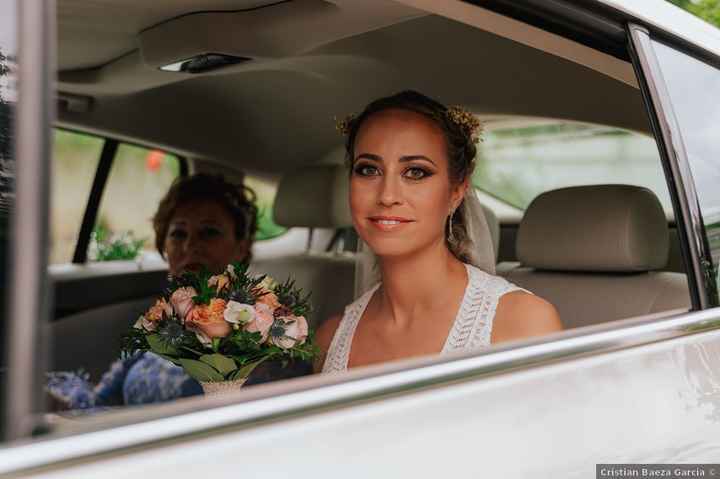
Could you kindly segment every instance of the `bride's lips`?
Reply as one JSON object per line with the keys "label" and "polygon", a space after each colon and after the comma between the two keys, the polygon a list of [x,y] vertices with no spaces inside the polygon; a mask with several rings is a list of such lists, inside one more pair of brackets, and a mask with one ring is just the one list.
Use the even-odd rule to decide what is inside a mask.
{"label": "bride's lips", "polygon": [[372,216],[367,218],[372,225],[376,227],[378,230],[387,232],[391,231],[395,231],[402,228],[408,224],[414,222],[414,220],[402,217],[394,216]]}

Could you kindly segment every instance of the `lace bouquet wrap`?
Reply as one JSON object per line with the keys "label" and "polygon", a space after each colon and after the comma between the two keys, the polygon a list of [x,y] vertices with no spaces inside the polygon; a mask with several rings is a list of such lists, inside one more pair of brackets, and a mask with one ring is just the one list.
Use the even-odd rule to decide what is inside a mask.
{"label": "lace bouquet wrap", "polygon": [[198,273],[189,272],[173,278],[169,287],[150,309],[140,316],[124,339],[123,350],[127,356],[142,351],[150,351],[183,368],[187,374],[200,382],[206,395],[241,386],[257,365],[268,360],[279,361],[283,366],[294,360],[311,361],[317,353],[306,318],[310,311],[309,294],[304,296],[291,279],[279,284],[266,275],[256,276],[248,275],[246,263],[232,263],[222,274],[212,275],[205,271]]}

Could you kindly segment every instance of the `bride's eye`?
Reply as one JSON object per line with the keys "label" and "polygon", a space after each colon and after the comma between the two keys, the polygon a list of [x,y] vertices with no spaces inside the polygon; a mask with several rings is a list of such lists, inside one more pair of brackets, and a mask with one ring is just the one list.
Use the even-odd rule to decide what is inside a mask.
{"label": "bride's eye", "polygon": [[354,173],[360,176],[374,176],[379,175],[379,169],[374,166],[366,164],[359,164],[354,167]]}
{"label": "bride's eye", "polygon": [[412,167],[405,170],[404,175],[407,178],[414,180],[419,180],[423,179],[432,175],[433,174],[422,168],[418,167]]}

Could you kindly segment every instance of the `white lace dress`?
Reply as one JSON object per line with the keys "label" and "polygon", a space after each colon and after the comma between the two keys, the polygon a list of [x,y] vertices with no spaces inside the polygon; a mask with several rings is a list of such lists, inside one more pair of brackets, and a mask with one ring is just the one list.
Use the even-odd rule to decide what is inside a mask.
{"label": "white lace dress", "polygon": [[[513,291],[527,291],[511,283],[500,277],[489,274],[471,265],[466,264],[468,281],[462,302],[443,348],[441,354],[457,351],[468,351],[489,347],[493,321],[500,296]],[[352,340],[358,324],[372,296],[379,287],[379,282],[355,301],[346,307],[342,318],[331,342],[322,371],[324,373],[347,371]]]}

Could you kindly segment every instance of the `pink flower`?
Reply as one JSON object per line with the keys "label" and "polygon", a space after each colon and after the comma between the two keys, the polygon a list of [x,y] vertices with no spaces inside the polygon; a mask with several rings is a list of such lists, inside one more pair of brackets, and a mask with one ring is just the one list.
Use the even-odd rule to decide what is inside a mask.
{"label": "pink flower", "polygon": [[264,304],[271,308],[273,311],[281,306],[276,294],[269,290],[265,289],[261,289],[260,292],[261,296],[257,297],[256,303]]}
{"label": "pink flower", "polygon": [[197,293],[195,289],[191,287],[181,287],[172,293],[170,301],[177,315],[180,317],[181,321],[184,321],[186,317],[194,305],[193,298]]}
{"label": "pink flower", "polygon": [[226,304],[224,300],[215,298],[211,300],[209,305],[197,305],[191,309],[186,318],[186,325],[188,329],[201,332],[210,339],[215,338],[220,338],[228,336],[232,329],[229,323],[224,320],[224,312]]}
{"label": "pink flower", "polygon": [[306,319],[302,316],[287,315],[276,319],[270,331],[269,338],[270,343],[284,349],[289,349],[304,343],[308,335],[308,325]]}
{"label": "pink flower", "polygon": [[271,327],[272,327],[274,321],[272,309],[267,304],[261,303],[256,303],[254,307],[255,313],[254,317],[244,326],[244,330],[251,332],[260,332],[262,336],[262,341],[266,341]]}

